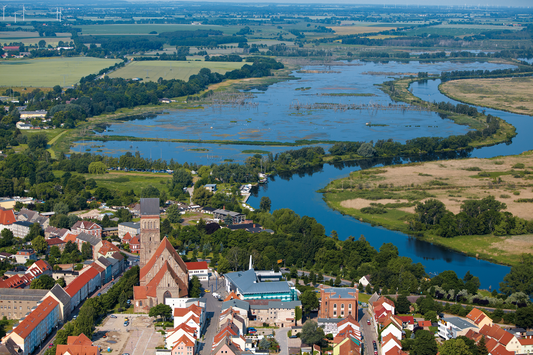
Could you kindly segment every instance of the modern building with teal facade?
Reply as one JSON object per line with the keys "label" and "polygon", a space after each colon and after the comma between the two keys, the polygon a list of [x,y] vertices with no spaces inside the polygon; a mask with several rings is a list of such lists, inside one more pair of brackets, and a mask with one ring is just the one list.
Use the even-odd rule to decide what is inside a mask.
{"label": "modern building with teal facade", "polygon": [[288,282],[284,281],[264,282],[260,282],[260,278],[256,274],[255,270],[251,269],[243,272],[236,272],[225,274],[226,291],[235,293],[244,300],[267,299],[274,299],[284,301],[294,301],[298,299],[296,289],[290,286]]}

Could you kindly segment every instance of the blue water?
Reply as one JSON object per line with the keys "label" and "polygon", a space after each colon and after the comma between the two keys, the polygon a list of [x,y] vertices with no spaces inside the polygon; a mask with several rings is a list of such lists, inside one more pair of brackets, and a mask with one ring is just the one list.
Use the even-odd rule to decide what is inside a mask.
{"label": "blue water", "polygon": [[[428,112],[385,110],[348,110],[344,112],[329,110],[310,110],[297,112],[289,106],[297,100],[301,103],[334,102],[339,103],[374,103],[384,105],[392,103],[389,97],[381,92],[375,85],[390,79],[389,73],[415,73],[422,71],[433,73],[449,70],[493,69],[511,67],[488,63],[377,63],[362,63],[354,62],[355,66],[317,66],[304,69],[338,71],[342,73],[316,74],[294,74],[302,79],[271,85],[265,93],[256,93],[252,101],[259,104],[253,109],[224,107],[215,109],[208,107],[203,110],[173,111],[155,118],[112,124],[110,134],[129,135],[143,137],[206,139],[229,139],[292,141],[305,138],[362,141],[392,138],[399,141],[421,136],[445,136],[464,133],[468,129]],[[425,265],[427,272],[437,273],[453,269],[461,278],[468,271],[479,277],[483,288],[496,288],[510,268],[469,257],[416,239],[401,233],[363,223],[329,209],[317,191],[333,180],[346,176],[360,166],[345,167],[326,165],[310,173],[302,173],[283,178],[276,176],[248,200],[256,209],[262,196],[271,197],[272,209],[289,208],[299,214],[313,217],[326,228],[327,234],[335,230],[341,239],[363,235],[376,248],[391,242],[397,246],[400,254]],[[90,148],[92,153],[102,149],[102,153],[118,156],[126,151],[139,151],[142,156],[208,164],[225,159],[244,160],[247,155],[241,153],[245,149],[258,149],[276,152],[292,148],[231,145],[170,143],[164,142],[109,142],[90,142],[104,148]],[[485,112],[498,116],[514,125],[519,133],[510,143],[474,150],[468,156],[481,158],[520,153],[533,147],[527,135],[533,127],[532,118],[490,109]],[[415,83],[410,87],[415,95],[429,101],[454,101],[439,93],[437,81],[429,81],[423,84]],[[373,93],[373,97],[342,97],[320,96],[321,93],[337,93],[342,92]],[[387,127],[366,127],[365,122],[384,123]],[[400,158],[392,161],[376,162],[385,164],[402,163]],[[193,148],[207,148],[210,152],[195,152]],[[301,87],[312,87],[306,91],[294,90]],[[385,74],[371,75],[367,72],[382,72]],[[218,157],[210,160],[207,155]]]}

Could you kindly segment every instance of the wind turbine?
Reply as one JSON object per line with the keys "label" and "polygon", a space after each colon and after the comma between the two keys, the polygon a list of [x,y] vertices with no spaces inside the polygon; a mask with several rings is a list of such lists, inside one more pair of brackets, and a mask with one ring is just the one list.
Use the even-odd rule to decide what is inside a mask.
{"label": "wind turbine", "polygon": [[23,21],[25,21],[25,7],[23,4]]}
{"label": "wind turbine", "polygon": [[3,21],[5,21],[5,9],[7,6],[8,5],[4,5],[3,8]]}

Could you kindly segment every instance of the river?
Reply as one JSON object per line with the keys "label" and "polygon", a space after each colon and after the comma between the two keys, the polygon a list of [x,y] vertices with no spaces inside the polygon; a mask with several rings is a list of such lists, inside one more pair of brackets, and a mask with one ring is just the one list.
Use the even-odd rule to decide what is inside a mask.
{"label": "river", "polygon": [[[351,66],[308,67],[304,69],[330,73],[298,73],[299,80],[279,83],[271,86],[263,93],[257,93],[258,108],[254,109],[227,108],[170,112],[155,119],[130,121],[110,126],[111,134],[129,135],[141,137],[221,139],[229,139],[293,141],[298,139],[371,140],[391,138],[401,141],[420,136],[445,136],[464,133],[467,129],[427,112],[391,110],[347,110],[342,112],[329,110],[307,110],[303,113],[288,108],[296,101],[308,103],[332,102],[342,104],[374,104],[387,105],[393,102],[374,85],[389,79],[393,73],[426,71],[432,73],[439,73],[444,70],[495,69],[504,66],[487,63],[435,63],[431,64],[390,62],[386,63],[355,63]],[[327,164],[320,168],[286,177],[274,176],[247,201],[257,209],[261,196],[268,196],[272,202],[272,209],[289,208],[299,214],[313,217],[326,228],[327,233],[335,230],[341,239],[363,235],[377,250],[384,242],[397,245],[400,254],[424,265],[427,272],[434,274],[447,270],[454,270],[460,278],[468,271],[480,278],[482,288],[496,288],[511,268],[470,257],[417,239],[401,233],[363,223],[330,209],[322,199],[322,194],[315,192],[333,181],[361,168],[355,164],[335,166]],[[183,161],[206,163],[205,156],[212,154],[215,163],[230,158],[240,162],[247,156],[241,152],[246,147],[231,145],[182,144],[162,142],[95,142],[90,144],[103,148],[100,153],[118,156],[125,151],[139,151],[142,156]],[[531,132],[533,124],[530,117],[485,108],[487,113],[500,117],[516,127],[518,135],[509,143],[474,150],[465,156],[483,158],[520,153],[533,147],[525,132]],[[447,101],[458,103],[438,92],[439,81],[430,80],[424,83],[416,83],[410,86],[414,95],[429,101]],[[323,93],[355,93],[374,95],[370,97],[348,96],[332,97]],[[291,148],[251,146],[245,149],[258,149],[276,152]],[[387,125],[380,127],[365,127],[365,123],[370,121]],[[374,162],[378,164],[402,163],[401,158],[394,161]],[[221,149],[232,153],[222,155]],[[190,150],[204,147],[204,151]]]}

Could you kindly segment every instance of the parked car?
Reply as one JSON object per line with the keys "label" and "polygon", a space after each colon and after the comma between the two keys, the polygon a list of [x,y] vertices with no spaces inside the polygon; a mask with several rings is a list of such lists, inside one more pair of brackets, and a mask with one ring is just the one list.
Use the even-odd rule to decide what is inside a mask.
{"label": "parked car", "polygon": [[370,319],[368,319],[367,322],[368,325],[371,325]]}
{"label": "parked car", "polygon": [[116,318],[118,317],[114,315],[110,315],[110,318]]}
{"label": "parked car", "polygon": [[255,328],[251,327],[248,328],[248,333],[253,334],[257,333],[257,330]]}

